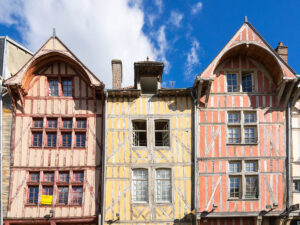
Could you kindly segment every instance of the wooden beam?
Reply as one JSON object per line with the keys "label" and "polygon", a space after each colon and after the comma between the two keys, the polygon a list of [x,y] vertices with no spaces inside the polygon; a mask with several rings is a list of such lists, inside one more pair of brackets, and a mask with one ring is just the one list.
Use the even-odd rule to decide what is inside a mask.
{"label": "wooden beam", "polygon": [[200,80],[198,85],[197,98],[197,105],[201,104],[200,103],[201,93],[202,92],[203,80]]}
{"label": "wooden beam", "polygon": [[279,88],[276,100],[276,106],[278,106],[280,102],[282,95],[286,85],[286,82],[282,82]]}
{"label": "wooden beam", "polygon": [[289,88],[288,92],[285,97],[284,100],[284,106],[285,108],[291,96],[293,90],[296,83],[295,81],[296,80],[292,81],[292,83]]}
{"label": "wooden beam", "polygon": [[296,101],[299,99],[300,95],[300,83],[299,83],[296,89],[296,92],[294,96],[293,97],[291,104],[292,108],[296,103]]}
{"label": "wooden beam", "polygon": [[209,98],[210,89],[212,84],[212,80],[209,80],[209,82],[207,86],[206,92],[205,96],[206,95],[205,102],[205,106],[206,108]]}

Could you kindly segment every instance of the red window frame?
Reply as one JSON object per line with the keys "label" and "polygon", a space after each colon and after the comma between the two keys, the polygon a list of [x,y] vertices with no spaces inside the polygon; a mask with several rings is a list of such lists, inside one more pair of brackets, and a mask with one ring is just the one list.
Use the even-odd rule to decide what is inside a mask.
{"label": "red window frame", "polygon": [[43,190],[42,191],[43,195],[52,195],[53,197],[53,186],[43,186]]}
{"label": "red window frame", "polygon": [[86,133],[75,133],[75,136],[76,140],[75,145],[76,147],[80,147],[82,148],[86,147]]}
{"label": "red window frame", "polygon": [[62,128],[65,129],[72,129],[73,127],[73,119],[71,118],[63,118],[62,121]]}
{"label": "red window frame", "polygon": [[29,182],[40,182],[40,172],[29,172]]}
{"label": "red window frame", "polygon": [[72,133],[70,132],[65,132],[61,133],[61,146],[64,147],[68,148],[72,147]]}
{"label": "red window frame", "polygon": [[59,181],[62,182],[69,182],[70,178],[70,176],[69,172],[59,172]]}
{"label": "red window frame", "polygon": [[75,205],[80,205],[82,204],[83,192],[83,187],[81,186],[72,186],[72,192],[71,203]]}
{"label": "red window frame", "polygon": [[56,129],[58,126],[57,118],[47,118],[47,128],[51,128]]}
{"label": "red window frame", "polygon": [[46,182],[54,182],[54,172],[46,172],[48,171],[44,172],[43,177],[43,181]]}
{"label": "red window frame", "polygon": [[[29,187],[28,185],[27,201],[28,204],[33,204],[37,205],[38,204],[39,192],[39,186],[35,185],[30,185]],[[32,198],[30,197],[31,195],[32,193]],[[33,192],[30,191],[33,190]],[[33,188],[35,189],[30,189]]]}
{"label": "red window frame", "polygon": [[87,119],[85,118],[77,118],[76,121],[76,128],[81,129],[86,129],[87,127]]}
{"label": "red window frame", "polygon": [[84,180],[84,172],[82,171],[73,171],[73,180],[74,182],[78,182],[82,183]]}
{"label": "red window frame", "polygon": [[[41,132],[32,132],[32,146],[35,147],[42,147],[43,143],[43,132],[39,131]],[[37,135],[39,136],[36,136]]]}
{"label": "red window frame", "polygon": [[47,138],[47,147],[56,147],[57,145],[57,133],[50,132],[46,134]]}
{"label": "red window frame", "polygon": [[43,118],[33,118],[33,122],[32,127],[35,128],[43,128]]}
{"label": "red window frame", "polygon": [[[69,187],[67,186],[58,186],[57,195],[57,204],[59,204],[68,205],[69,189]],[[62,189],[62,193],[61,191]],[[68,191],[65,191],[66,190]]]}

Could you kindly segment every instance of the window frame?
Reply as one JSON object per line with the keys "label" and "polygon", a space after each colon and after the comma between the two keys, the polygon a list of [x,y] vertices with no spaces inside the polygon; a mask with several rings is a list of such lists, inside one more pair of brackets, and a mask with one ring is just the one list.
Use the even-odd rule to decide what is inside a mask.
{"label": "window frame", "polygon": [[[172,181],[172,169],[170,168],[156,168],[155,171],[155,202],[157,203],[172,204],[173,200],[173,196]],[[158,180],[164,180],[166,181],[167,179],[170,183],[170,189],[169,198],[171,199],[167,200],[159,200],[158,197]],[[168,170],[170,174],[170,175],[169,179],[165,178],[158,178],[157,174],[159,173],[157,172],[161,170]]]}
{"label": "window frame", "polygon": [[[300,193],[300,178],[293,178],[293,187],[292,192],[295,193]],[[296,183],[297,187],[295,189],[295,185]]]}
{"label": "window frame", "polygon": [[[79,148],[86,148],[86,144],[87,140],[86,139],[87,137],[86,132],[75,132],[75,140],[74,147]],[[78,143],[78,140],[79,136],[77,135],[80,135],[80,139]],[[82,145],[82,141],[84,141],[84,146]],[[82,139],[82,137],[84,134],[84,139]],[[78,144],[79,142],[79,146]]]}
{"label": "window frame", "polygon": [[[56,148],[58,145],[57,140],[58,142],[57,138],[58,134],[57,136],[57,132],[46,132],[46,146],[44,147],[52,148]],[[50,146],[49,143],[49,137],[50,139]],[[55,138],[55,144],[54,141],[54,136]]]}
{"label": "window frame", "polygon": [[[73,93],[74,89],[73,86],[73,79],[71,78],[61,78],[61,90],[62,96],[67,97],[73,97]],[[66,87],[70,88],[71,86],[71,91],[68,89],[66,93],[68,94],[66,95],[65,96],[64,89],[64,81],[71,82],[71,85],[68,84]]]}
{"label": "window frame", "polygon": [[[70,205],[82,205],[84,195],[83,194],[83,186],[81,185],[73,185],[71,188],[71,194]],[[77,193],[81,194],[81,197],[80,194],[78,198],[82,197],[81,198],[81,201],[77,203],[78,202],[74,202],[74,193],[78,194]],[[81,192],[74,192],[74,188],[81,188]]]}
{"label": "window frame", "polygon": [[[51,97],[56,97],[73,98],[74,96],[74,76],[73,76],[54,75],[48,77],[47,82],[48,90],[47,95]],[[71,88],[73,89],[69,90],[69,88],[67,91],[67,93],[69,94],[65,95],[64,90],[64,81],[71,81],[71,85],[67,85],[68,88],[72,87]],[[53,81],[57,81],[57,95],[52,93],[52,88],[55,92],[55,85],[52,84]]]}
{"label": "window frame", "polygon": [[[157,148],[169,148],[170,146],[170,120],[168,119],[154,119],[154,136],[153,134],[154,140],[154,147]],[[158,133],[167,133],[168,137],[167,136],[167,140],[168,138],[167,143],[168,141],[167,145],[156,145],[156,134]],[[167,124],[167,129],[165,130],[156,130],[156,123],[160,123],[158,122],[166,122]]]}
{"label": "window frame", "polygon": [[[44,136],[42,131],[33,131],[32,134],[32,141],[31,146],[35,148],[39,148],[43,147],[43,136]],[[41,137],[37,137],[39,138],[35,141],[35,135],[39,135]]]}
{"label": "window frame", "polygon": [[[131,185],[131,200],[133,203],[142,204],[149,204],[150,199],[149,196],[149,184],[150,178],[149,180],[150,175],[149,173],[149,169],[145,168],[132,168],[131,173],[132,178]],[[137,199],[137,196],[135,190],[135,181],[139,181],[146,182],[146,186],[147,188],[146,193],[147,193],[145,197],[146,197],[146,200],[141,200]],[[146,171],[147,173],[147,179],[139,179],[134,177],[134,172],[137,171]],[[140,199],[142,199],[141,197]]]}
{"label": "window frame", "polygon": [[[47,79],[48,83],[48,96],[55,97],[61,96],[60,95],[59,81],[58,77],[52,78],[53,77]],[[54,81],[58,82],[57,83],[57,95],[55,95],[56,93],[53,94],[52,92],[54,91],[55,93],[56,89],[55,91],[55,85],[50,85],[52,84],[50,83]],[[54,87],[54,90],[51,89]]]}
{"label": "window frame", "polygon": [[[149,146],[148,141],[149,141],[147,135],[148,137],[148,123],[147,119],[133,119],[131,122],[132,132],[131,130],[132,136],[131,134],[132,138],[132,147],[139,148],[147,148]],[[138,141],[135,141],[136,136],[137,136],[136,132],[141,133],[145,133],[145,145],[138,145],[134,144]],[[144,131],[144,128],[143,130],[139,129],[135,129],[134,124],[135,123],[142,123],[140,122],[144,122],[146,126]],[[138,142],[140,143],[140,141]]]}
{"label": "window frame", "polygon": [[[40,196],[39,198],[40,194],[39,185],[28,185],[27,188],[27,204],[32,205],[38,205],[40,200]],[[30,202],[30,195],[31,191],[30,193],[30,188],[37,188],[37,197],[38,198],[33,198],[33,202]],[[34,200],[36,199],[36,203]],[[36,193],[35,191],[34,193]]]}
{"label": "window frame", "polygon": [[[224,72],[225,76],[225,83],[224,81],[225,89],[224,87],[225,92],[230,93],[254,93],[256,90],[255,77],[256,79],[257,75],[255,71],[247,69],[242,69],[240,70],[227,70]],[[228,79],[228,75],[233,75],[231,74],[236,74],[237,78],[237,87],[236,91],[229,91]],[[251,91],[243,91],[243,77],[247,75],[251,75]]]}

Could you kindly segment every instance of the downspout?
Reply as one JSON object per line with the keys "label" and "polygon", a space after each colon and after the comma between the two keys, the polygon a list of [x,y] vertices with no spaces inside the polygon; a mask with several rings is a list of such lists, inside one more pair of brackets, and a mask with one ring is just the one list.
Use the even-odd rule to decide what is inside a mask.
{"label": "downspout", "polygon": [[[197,124],[198,126],[197,119],[197,99],[194,95],[193,93],[193,89],[192,88],[191,95],[193,103],[192,120],[192,143],[194,163],[194,167],[193,178],[194,182],[193,189],[194,194],[193,197],[193,204],[195,212],[195,220],[194,224],[197,224],[197,183],[197,173],[198,169],[197,160],[197,136],[196,138],[197,130]],[[197,93],[197,88],[195,88],[196,96],[198,96]]]}
{"label": "downspout", "polygon": [[103,140],[102,159],[102,188],[102,197],[100,205],[102,202],[101,219],[101,224],[99,219],[99,225],[104,225],[104,220],[105,204],[105,192],[106,188],[105,183],[106,165],[106,127],[107,115],[106,111],[107,104],[108,92],[106,91],[103,95],[105,94],[104,100],[103,111],[104,115],[103,127],[102,132],[103,132],[102,136]]}
{"label": "downspout", "polygon": [[290,155],[291,133],[291,113],[290,115],[291,109],[291,101],[289,98],[286,111],[286,150],[287,157],[286,164],[286,182],[287,186],[286,190],[287,194],[286,199],[286,208],[287,216],[289,216],[290,210]]}

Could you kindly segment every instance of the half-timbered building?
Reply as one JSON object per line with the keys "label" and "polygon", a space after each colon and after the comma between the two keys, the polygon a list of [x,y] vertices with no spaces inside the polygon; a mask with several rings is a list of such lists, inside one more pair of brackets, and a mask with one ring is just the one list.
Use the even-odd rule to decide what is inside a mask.
{"label": "half-timbered building", "polygon": [[192,106],[191,93],[190,89],[166,89],[161,87],[161,81],[164,63],[150,61],[136,62],[134,66],[134,87],[121,88],[122,76],[122,63],[118,60],[112,60],[113,78],[113,89],[107,90],[106,119],[106,126],[105,136],[106,140],[105,153],[104,189],[103,224],[171,224],[178,222],[191,223],[192,195],[192,171],[191,130],[192,122],[191,118]]}
{"label": "half-timbered building", "polygon": [[195,141],[197,164],[195,173],[197,173],[197,214],[198,224],[238,224],[242,225],[259,224],[281,224],[285,221],[281,217],[286,210],[286,161],[287,139],[286,134],[287,104],[297,79],[295,73],[286,62],[287,53],[286,48],[281,42],[275,51],[246,19],[243,24],[223,49],[209,65],[196,79],[194,85],[197,90],[197,115],[195,123],[197,127],[197,136]]}
{"label": "half-timbered building", "polygon": [[8,89],[12,101],[13,111],[13,121],[11,137],[10,190],[7,216],[5,224],[89,224],[96,224],[101,202],[101,163],[103,118],[104,86],[93,73],[88,70],[76,57],[57,37],[53,35],[18,72],[4,83]]}

